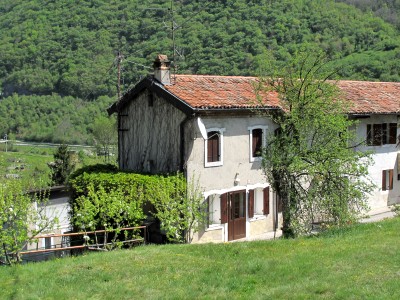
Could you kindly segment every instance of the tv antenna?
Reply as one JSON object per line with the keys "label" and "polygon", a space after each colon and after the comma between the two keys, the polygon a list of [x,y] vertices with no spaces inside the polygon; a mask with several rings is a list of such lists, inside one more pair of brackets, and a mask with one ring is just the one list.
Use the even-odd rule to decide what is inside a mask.
{"label": "tv antenna", "polygon": [[121,98],[121,65],[123,57],[122,53],[119,51],[118,50],[117,59],[117,70],[118,74],[117,91],[117,97],[118,97],[117,101],[119,101]]}
{"label": "tv antenna", "polygon": [[170,16],[170,25],[168,20],[167,22],[163,22],[165,27],[171,30],[172,50],[172,57],[171,66],[172,64],[174,79],[177,71],[177,56],[183,57],[183,51],[178,51],[176,44],[176,37],[175,32],[179,29],[183,27],[183,25],[190,21],[194,17],[198,15],[198,13],[206,9],[206,8],[213,2],[209,0],[205,0],[199,8],[191,13],[189,16],[185,17],[186,21],[185,19],[179,26],[175,21],[175,15],[174,0],[170,0],[169,7],[144,7],[140,9],[145,10],[155,10],[168,11]]}
{"label": "tv antenna", "polygon": [[174,72],[175,75],[176,71],[176,51],[177,53],[176,46],[175,35],[175,31],[181,27],[176,25],[174,13],[175,12],[174,7],[174,2],[175,1],[171,0],[169,6],[170,7],[153,7],[143,8],[143,10],[159,10],[168,11],[170,15],[170,25],[167,25],[165,21],[163,22],[165,27],[171,29],[172,50],[173,51],[172,56],[172,64]]}

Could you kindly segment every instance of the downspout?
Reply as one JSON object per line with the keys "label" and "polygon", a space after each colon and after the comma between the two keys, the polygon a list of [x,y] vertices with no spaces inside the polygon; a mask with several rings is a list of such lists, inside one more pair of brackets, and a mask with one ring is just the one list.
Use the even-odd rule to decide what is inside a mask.
{"label": "downspout", "polygon": [[273,194],[274,204],[274,226],[274,239],[276,238],[276,234],[278,227],[278,202],[277,193],[274,192]]}
{"label": "downspout", "polygon": [[[185,150],[185,129],[186,125],[190,120],[194,118],[194,114],[190,115],[186,115],[185,119],[180,123],[180,163],[179,170],[188,181],[187,175],[187,171],[185,169],[185,163],[186,163],[185,159],[186,155]],[[182,230],[182,236],[183,240],[186,240],[187,233],[185,229],[183,232]]]}
{"label": "downspout", "polygon": [[186,163],[185,159],[186,155],[185,150],[185,129],[186,125],[190,120],[194,118],[195,115],[194,114],[192,115],[187,115],[184,120],[180,123],[180,163],[179,170],[186,178],[187,176],[187,174],[185,174],[185,163]]}

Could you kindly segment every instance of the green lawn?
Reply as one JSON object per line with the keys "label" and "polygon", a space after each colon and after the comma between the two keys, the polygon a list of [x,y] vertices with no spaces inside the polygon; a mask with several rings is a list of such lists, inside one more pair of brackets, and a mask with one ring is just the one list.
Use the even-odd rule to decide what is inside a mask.
{"label": "green lawn", "polygon": [[360,224],[346,230],[328,234],[322,237],[304,238],[293,240],[284,240],[198,245],[183,245],[141,246],[131,250],[124,250],[107,253],[94,253],[79,257],[62,259],[48,262],[0,268],[0,298],[5,299],[196,299],[200,298],[209,299],[400,299],[400,217],[378,223]]}

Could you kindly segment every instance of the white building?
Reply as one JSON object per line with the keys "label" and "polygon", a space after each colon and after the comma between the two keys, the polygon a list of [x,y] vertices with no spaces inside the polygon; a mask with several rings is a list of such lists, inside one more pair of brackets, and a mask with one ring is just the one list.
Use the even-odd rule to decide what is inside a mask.
{"label": "white building", "polygon": [[[264,141],[265,135],[275,130],[276,126],[270,119],[260,115],[259,111],[280,109],[278,97],[272,93],[262,95],[265,101],[261,107],[256,98],[254,84],[258,78],[250,77],[184,75],[170,75],[169,62],[166,56],[159,55],[154,63],[155,75],[146,77],[109,109],[109,113],[118,113],[119,169],[139,172],[162,173],[181,171],[190,179],[193,175],[198,179],[206,200],[209,204],[210,222],[208,227],[195,238],[199,242],[220,242],[249,237],[271,231],[278,225],[279,207],[274,194],[261,170],[261,159],[256,152]],[[399,165],[398,150],[396,143],[398,135],[398,118],[400,114],[400,83],[359,82],[355,81],[341,81],[337,83],[346,98],[353,103],[349,116],[360,120],[357,130],[358,136],[366,138],[369,145],[358,149],[363,150],[375,150],[374,163],[370,168],[370,174],[377,187],[369,200],[371,208],[377,208],[400,202]]]}

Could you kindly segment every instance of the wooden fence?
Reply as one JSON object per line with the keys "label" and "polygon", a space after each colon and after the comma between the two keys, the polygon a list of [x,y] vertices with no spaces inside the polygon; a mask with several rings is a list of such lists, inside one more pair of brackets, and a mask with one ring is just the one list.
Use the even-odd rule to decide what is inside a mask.
{"label": "wooden fence", "polygon": [[[36,241],[36,249],[21,251],[20,254],[25,261],[24,256],[29,260],[28,257],[37,256],[44,254],[54,253],[64,251],[63,253],[70,253],[74,250],[107,251],[106,246],[112,245],[118,243],[121,245],[132,245],[141,243],[146,244],[147,236],[147,226],[139,226],[137,227],[131,227],[108,230],[100,230],[74,233],[54,234],[39,235],[34,238]],[[106,233],[113,233],[120,234],[136,230],[143,231],[143,236],[131,238],[114,242],[109,242],[106,240]],[[45,241],[45,247],[38,247],[44,239],[50,239],[48,238],[58,239],[61,241],[58,243],[46,245]],[[33,259],[36,260],[43,260],[41,259]],[[70,245],[72,244],[79,244],[77,245]]]}

